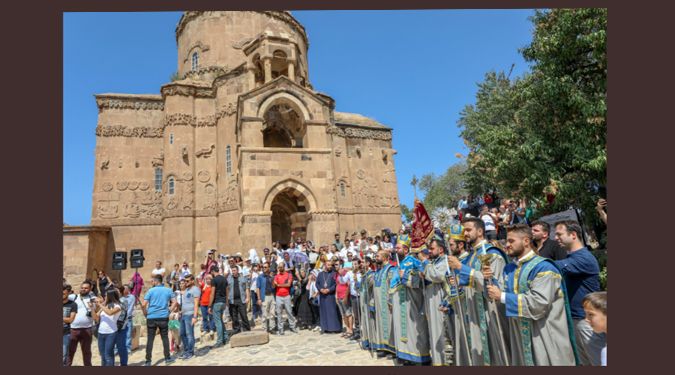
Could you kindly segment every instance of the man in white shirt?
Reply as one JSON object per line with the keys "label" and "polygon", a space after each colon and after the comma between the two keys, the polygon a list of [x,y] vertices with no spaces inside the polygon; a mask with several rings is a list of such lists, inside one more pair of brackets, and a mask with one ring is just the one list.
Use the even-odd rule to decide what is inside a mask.
{"label": "man in white shirt", "polygon": [[485,238],[489,241],[497,239],[497,234],[496,227],[493,216],[489,212],[488,206],[484,204],[481,208],[481,214],[480,216],[485,225]]}
{"label": "man in white shirt", "polygon": [[159,261],[156,261],[155,267],[152,271],[152,275],[161,275],[164,279],[166,271],[165,268],[162,267],[162,262],[158,260]]}
{"label": "man in white shirt", "polygon": [[95,299],[95,295],[91,292],[92,284],[88,281],[84,281],[81,285],[79,294],[74,301],[77,305],[77,313],[74,321],[70,324],[71,334],[70,338],[67,365],[71,365],[79,343],[81,347],[83,358],[83,362],[84,366],[92,366],[91,360],[92,356],[91,347],[93,334],[92,329],[94,322],[92,314],[92,303]]}

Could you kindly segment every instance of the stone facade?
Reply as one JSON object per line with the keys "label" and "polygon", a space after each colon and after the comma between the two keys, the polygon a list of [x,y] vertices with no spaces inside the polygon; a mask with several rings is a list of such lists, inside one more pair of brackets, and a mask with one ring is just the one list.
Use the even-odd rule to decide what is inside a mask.
{"label": "stone facade", "polygon": [[96,160],[91,224],[110,226],[117,249],[143,248],[150,266],[159,258],[168,266],[185,259],[198,265],[207,249],[214,248],[225,254],[269,246],[273,240],[288,242],[291,230],[320,244],[332,242],[334,233],[359,230],[378,231],[385,227],[396,229],[401,223],[392,145],[392,129],[358,114],[334,112],[335,103],[332,98],[313,89],[309,81],[307,58],[308,41],[303,27],[288,12],[276,11],[185,12],[176,29],[178,52],[178,79],[162,86],[159,95],[96,94],[99,113],[96,134]]}

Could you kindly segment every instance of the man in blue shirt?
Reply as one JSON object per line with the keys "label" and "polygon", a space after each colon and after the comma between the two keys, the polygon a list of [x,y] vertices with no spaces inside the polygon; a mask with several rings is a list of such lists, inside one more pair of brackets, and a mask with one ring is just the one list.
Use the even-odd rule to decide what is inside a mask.
{"label": "man in blue shirt", "polygon": [[590,325],[585,319],[585,314],[582,301],[586,295],[593,292],[600,291],[599,266],[597,260],[589,250],[582,243],[582,228],[576,221],[562,221],[555,224],[556,239],[561,246],[567,250],[568,255],[565,259],[554,261],[562,273],[566,284],[570,303],[571,316],[574,321],[575,333],[581,364],[599,366],[601,362],[601,351],[607,341],[604,335],[594,333]]}
{"label": "man in blue shirt", "polygon": [[163,345],[163,349],[165,360],[167,365],[175,361],[170,355],[168,333],[169,309],[169,303],[175,304],[176,302],[172,290],[162,284],[162,276],[158,274],[153,276],[151,289],[145,294],[142,306],[142,310],[147,320],[147,333],[146,356],[145,366],[151,366],[152,353],[154,341],[158,328],[159,330]]}

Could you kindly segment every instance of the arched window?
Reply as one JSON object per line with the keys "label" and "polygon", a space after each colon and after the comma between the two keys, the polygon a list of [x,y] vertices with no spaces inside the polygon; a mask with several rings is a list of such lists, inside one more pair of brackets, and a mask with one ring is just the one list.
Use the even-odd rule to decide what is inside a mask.
{"label": "arched window", "polygon": [[340,182],[340,192],[342,197],[345,197],[346,193],[346,189],[345,184],[344,182]]}
{"label": "arched window", "polygon": [[231,148],[229,144],[226,148],[226,174],[228,175],[232,175],[232,171],[231,152]]}
{"label": "arched window", "polygon": [[175,143],[174,142],[174,134],[172,133],[170,133],[169,142],[171,144]]}
{"label": "arched window", "polygon": [[168,178],[168,194],[170,195],[174,195],[175,191],[175,180],[173,176]]}
{"label": "arched window", "polygon": [[194,71],[198,70],[199,66],[199,54],[196,52],[195,51],[192,55],[192,70]]}
{"label": "arched window", "polygon": [[162,190],[162,168],[158,167],[155,170],[155,190],[161,192]]}

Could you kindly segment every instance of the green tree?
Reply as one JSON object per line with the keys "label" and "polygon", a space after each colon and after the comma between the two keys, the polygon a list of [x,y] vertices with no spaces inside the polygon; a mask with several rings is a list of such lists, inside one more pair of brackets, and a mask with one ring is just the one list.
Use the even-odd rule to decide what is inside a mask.
{"label": "green tree", "polygon": [[464,177],[465,178],[466,165],[463,163],[458,163],[449,167],[443,175],[437,176],[433,174],[426,174],[421,177],[418,185],[420,189],[424,194],[423,204],[429,213],[438,207],[445,207],[449,208],[456,207],[459,198],[466,194]]}
{"label": "green tree", "polygon": [[[589,192],[589,185],[606,185],[606,33],[607,9],[556,9],[548,11],[537,11],[531,19],[535,27],[532,43],[520,51],[531,66],[531,72],[519,78],[511,79],[503,73],[490,72],[479,86],[475,105],[469,105],[462,111],[459,123],[466,144],[470,151],[468,157],[467,186],[473,193],[481,193],[494,186],[503,194],[527,198],[542,208],[541,213],[566,209],[571,205],[582,208],[586,215],[595,217],[594,203],[598,196]],[[545,205],[546,193],[555,194],[553,205]]]}
{"label": "green tree", "polygon": [[413,213],[411,209],[406,205],[405,204],[401,204],[400,206],[402,215],[405,220],[406,223],[411,223],[413,219]]}

